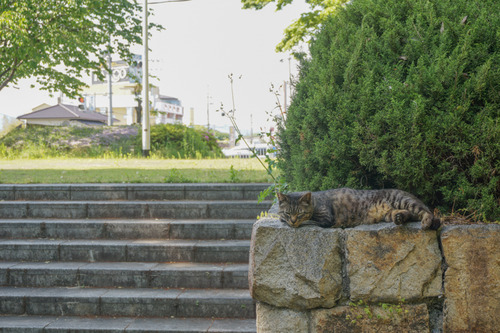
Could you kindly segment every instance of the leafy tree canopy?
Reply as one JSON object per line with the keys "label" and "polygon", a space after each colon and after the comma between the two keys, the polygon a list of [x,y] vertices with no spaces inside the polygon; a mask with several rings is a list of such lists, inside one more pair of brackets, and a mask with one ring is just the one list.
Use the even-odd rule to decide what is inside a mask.
{"label": "leafy tree canopy", "polygon": [[[305,0],[310,5],[311,11],[303,14],[289,26],[285,29],[283,40],[277,45],[276,50],[279,52],[290,50],[308,37],[314,34],[319,28],[321,24],[325,22],[330,15],[334,13],[337,8],[347,2],[349,0]],[[276,4],[276,10],[280,10],[287,5],[291,4],[294,0],[241,0],[243,4],[243,9],[253,9],[260,10],[274,1]]]}
{"label": "leafy tree canopy", "polygon": [[[103,78],[98,69],[102,66],[106,67],[106,56],[107,52],[116,53],[123,59],[131,59],[130,45],[141,43],[141,7],[133,0],[2,0],[0,4],[0,90],[22,78],[36,77],[43,89],[51,92],[58,91],[74,97],[85,84],[81,79],[84,72],[88,75],[94,71]],[[151,23],[151,27],[161,28],[162,27]]]}

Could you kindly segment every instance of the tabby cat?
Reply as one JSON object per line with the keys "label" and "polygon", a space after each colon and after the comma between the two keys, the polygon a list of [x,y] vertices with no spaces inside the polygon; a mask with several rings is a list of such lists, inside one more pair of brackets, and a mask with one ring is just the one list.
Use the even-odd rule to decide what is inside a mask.
{"label": "tabby cat", "polygon": [[431,211],[416,197],[406,192],[394,189],[374,190],[356,190],[348,188],[342,188],[316,192],[298,192],[286,194],[277,193],[279,201],[279,212],[280,220],[295,228],[305,224],[311,224],[326,228],[332,227],[337,228],[353,227],[362,224],[372,224],[382,222],[392,222],[399,225],[411,220],[421,220],[421,229],[437,229],[439,225],[439,219],[435,219]]}

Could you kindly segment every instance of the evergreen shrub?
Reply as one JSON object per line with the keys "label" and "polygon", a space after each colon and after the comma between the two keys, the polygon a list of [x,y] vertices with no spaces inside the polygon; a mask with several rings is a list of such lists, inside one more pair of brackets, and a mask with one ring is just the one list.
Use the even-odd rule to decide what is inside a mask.
{"label": "evergreen shrub", "polygon": [[303,58],[295,94],[279,137],[281,148],[277,163],[292,190],[318,190],[346,186],[357,188],[399,188],[415,194],[432,207],[438,207],[444,212],[464,210],[479,215],[482,219],[499,220],[500,213],[500,0],[354,0],[331,17],[311,42],[310,56]]}

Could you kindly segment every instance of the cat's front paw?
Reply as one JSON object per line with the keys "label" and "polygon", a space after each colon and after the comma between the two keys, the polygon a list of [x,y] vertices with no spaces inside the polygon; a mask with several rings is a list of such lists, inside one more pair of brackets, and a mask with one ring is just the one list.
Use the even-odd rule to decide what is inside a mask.
{"label": "cat's front paw", "polygon": [[392,221],[397,225],[401,225],[407,222],[409,219],[411,215],[409,211],[405,210],[396,210],[392,212]]}
{"label": "cat's front paw", "polygon": [[399,213],[397,214],[395,214],[394,219],[394,223],[397,225],[401,225],[405,222],[403,214]]}

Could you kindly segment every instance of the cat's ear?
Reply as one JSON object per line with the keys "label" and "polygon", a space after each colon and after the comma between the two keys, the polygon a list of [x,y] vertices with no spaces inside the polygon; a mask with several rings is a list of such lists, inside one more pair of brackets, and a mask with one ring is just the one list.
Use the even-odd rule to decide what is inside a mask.
{"label": "cat's ear", "polygon": [[288,201],[288,196],[285,195],[279,192],[277,192],[277,196],[280,204],[281,203],[288,202],[289,200]]}
{"label": "cat's ear", "polygon": [[309,204],[311,203],[312,193],[310,192],[308,192],[306,193],[300,197],[299,202],[301,203],[305,203]]}

